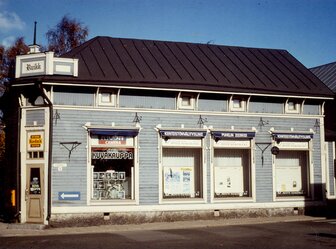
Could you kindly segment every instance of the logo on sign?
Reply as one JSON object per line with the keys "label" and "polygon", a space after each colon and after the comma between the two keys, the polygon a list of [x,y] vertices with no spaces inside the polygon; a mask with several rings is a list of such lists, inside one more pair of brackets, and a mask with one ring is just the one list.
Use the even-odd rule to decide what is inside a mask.
{"label": "logo on sign", "polygon": [[37,63],[32,64],[28,64],[27,62],[26,69],[28,71],[42,70],[41,69],[41,65],[38,61]]}
{"label": "logo on sign", "polygon": [[118,145],[122,144],[126,144],[126,137],[122,136],[99,136],[99,144],[104,144],[102,145],[109,144],[116,144]]}
{"label": "logo on sign", "polygon": [[42,143],[42,136],[40,135],[31,135],[29,141],[30,147],[32,147],[36,148],[37,147],[41,147]]}

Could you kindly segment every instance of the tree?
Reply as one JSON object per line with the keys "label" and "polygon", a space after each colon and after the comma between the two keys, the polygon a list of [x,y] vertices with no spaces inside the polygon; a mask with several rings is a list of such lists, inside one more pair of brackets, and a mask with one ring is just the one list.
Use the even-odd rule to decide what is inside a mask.
{"label": "tree", "polygon": [[9,80],[9,78],[14,78],[15,74],[15,64],[16,56],[19,55],[27,54],[29,50],[29,48],[24,41],[24,38],[22,37],[18,37],[20,38],[17,38],[13,46],[12,46],[6,50],[5,62],[7,69],[6,68],[7,76],[7,80]]}
{"label": "tree", "polygon": [[80,45],[85,42],[88,35],[88,26],[83,26],[80,22],[75,19],[71,19],[65,15],[61,20],[56,26],[56,27],[49,30],[46,35],[48,42],[48,51],[54,51],[57,56],[63,54]]}
{"label": "tree", "polygon": [[4,86],[3,83],[5,78],[7,74],[6,70],[5,69],[5,50],[4,46],[0,45],[0,98],[4,90]]}

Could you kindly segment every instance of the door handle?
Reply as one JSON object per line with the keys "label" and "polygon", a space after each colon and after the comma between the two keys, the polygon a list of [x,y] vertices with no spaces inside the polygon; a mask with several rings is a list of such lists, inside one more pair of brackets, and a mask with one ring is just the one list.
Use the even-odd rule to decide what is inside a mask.
{"label": "door handle", "polygon": [[27,189],[25,189],[25,200],[27,201],[28,200],[29,190]]}

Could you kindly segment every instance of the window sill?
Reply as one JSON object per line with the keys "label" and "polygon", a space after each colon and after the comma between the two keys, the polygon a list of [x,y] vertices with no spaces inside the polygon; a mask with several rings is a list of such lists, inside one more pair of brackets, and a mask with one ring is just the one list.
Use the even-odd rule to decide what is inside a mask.
{"label": "window sill", "polygon": [[91,200],[89,204],[89,205],[94,206],[105,206],[122,205],[135,205],[137,204],[136,200]]}
{"label": "window sill", "polygon": [[212,199],[212,203],[219,203],[236,202],[255,202],[255,199],[252,197],[227,197],[225,198],[216,198]]}
{"label": "window sill", "polygon": [[206,203],[206,200],[202,198],[172,198],[168,199],[161,199],[160,204],[184,204],[186,203],[191,204],[195,203],[196,204],[200,204]]}
{"label": "window sill", "polygon": [[303,196],[286,196],[282,197],[275,197],[275,201],[280,201],[278,202],[285,201],[311,201],[312,199],[311,197]]}

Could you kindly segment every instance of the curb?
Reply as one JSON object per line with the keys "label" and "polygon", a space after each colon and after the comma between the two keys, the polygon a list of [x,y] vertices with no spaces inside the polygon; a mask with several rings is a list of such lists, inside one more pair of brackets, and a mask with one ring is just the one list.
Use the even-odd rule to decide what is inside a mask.
{"label": "curb", "polygon": [[165,222],[119,225],[105,225],[82,227],[73,227],[55,228],[37,224],[8,224],[0,223],[0,237],[30,236],[46,236],[51,235],[74,234],[91,234],[104,232],[104,233],[108,232],[112,233],[116,232],[139,231],[184,229],[189,229],[205,227],[232,226],[238,226],[258,224],[274,223],[316,221],[323,221],[327,219],[321,217],[299,216],[282,216],[284,217],[250,218],[222,219],[220,220],[199,220],[187,221]]}

